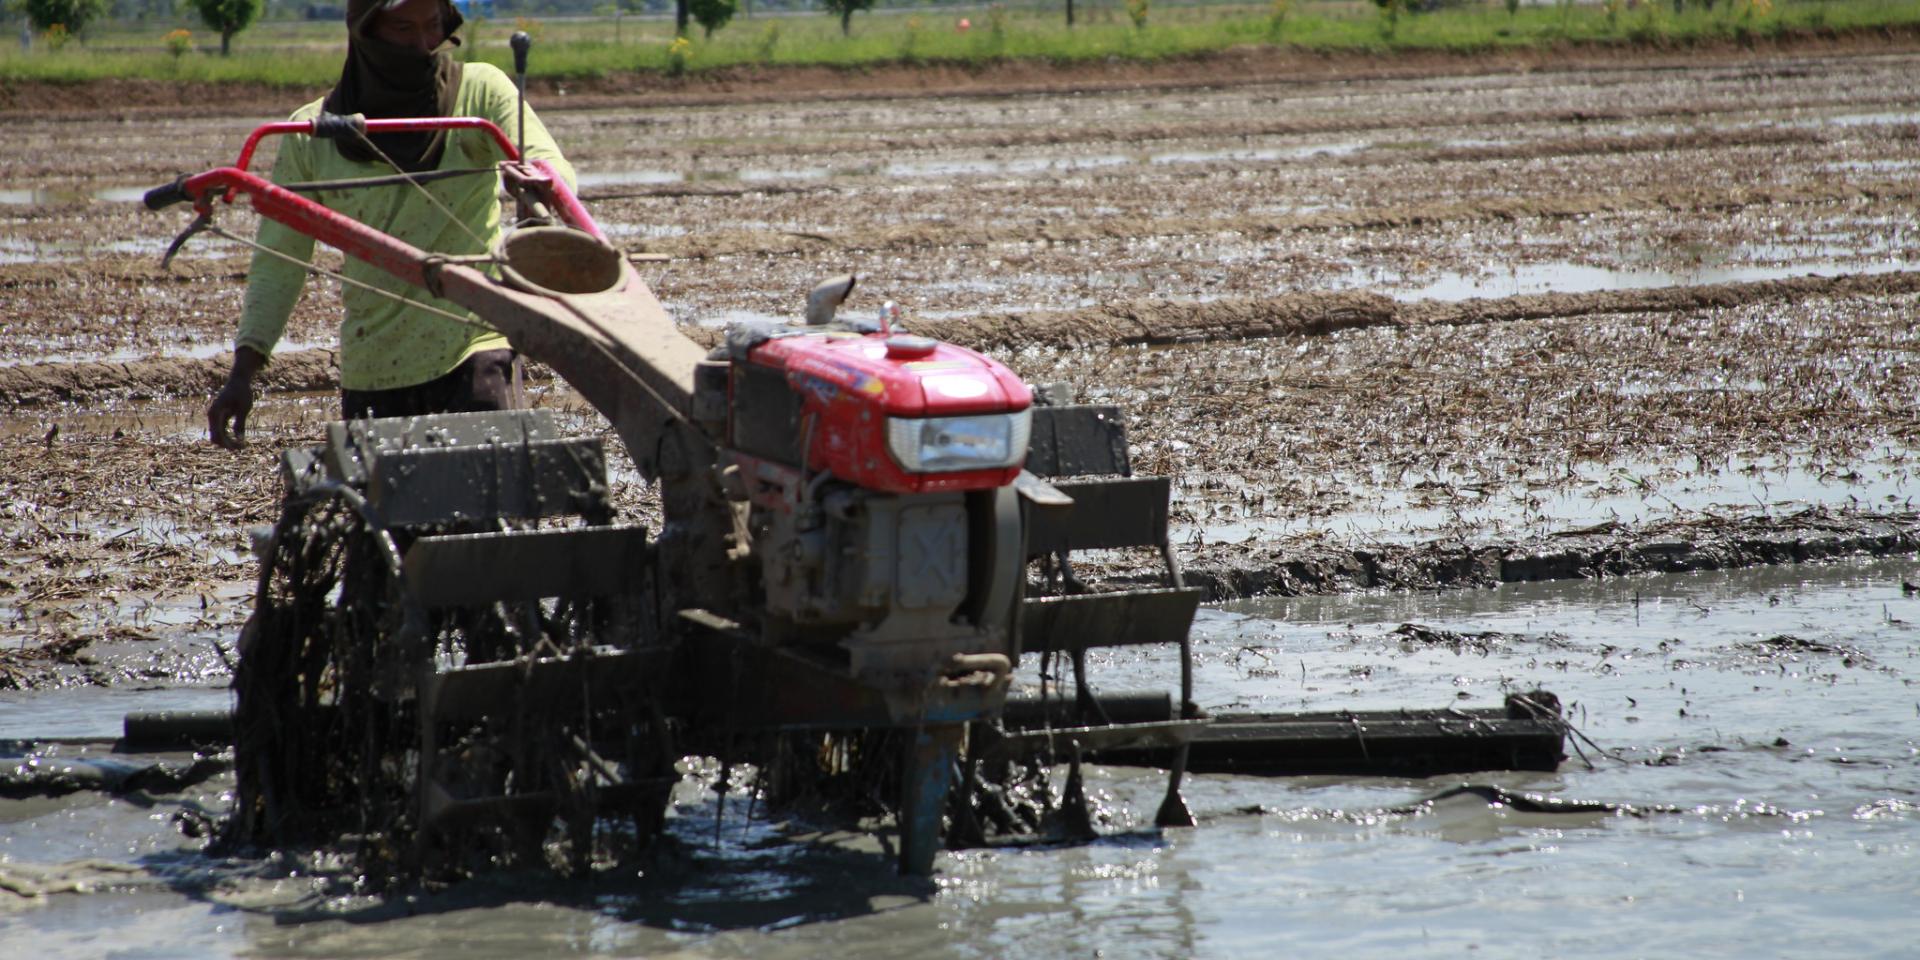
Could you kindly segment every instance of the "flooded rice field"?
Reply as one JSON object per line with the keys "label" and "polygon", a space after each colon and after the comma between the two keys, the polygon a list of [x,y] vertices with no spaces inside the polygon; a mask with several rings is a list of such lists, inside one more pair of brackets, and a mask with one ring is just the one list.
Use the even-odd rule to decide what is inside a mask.
{"label": "flooded rice field", "polygon": [[[1900,590],[1920,569],[1911,557],[1456,591],[1248,600],[1205,611],[1195,631],[1203,696],[1209,709],[1364,709],[1468,703],[1539,685],[1560,693],[1581,735],[1557,773],[1490,773],[1430,779],[1194,776],[1186,792],[1199,826],[1162,832],[1149,826],[1163,776],[1129,768],[1095,768],[1088,777],[1106,836],[1088,845],[947,853],[933,881],[902,880],[871,838],[733,803],[722,813],[710,791],[685,789],[671,819],[670,856],[586,883],[496,875],[397,903],[356,896],[339,875],[310,875],[283,861],[216,860],[197,855],[195,834],[232,784],[224,774],[179,790],[1,802],[0,867],[6,938],[48,956],[639,955],[741,957],[852,957],[1265,956],[1280,948],[1302,956],[1905,956],[1916,928],[1916,642],[1920,600]],[[93,692],[28,695],[0,711],[7,728],[110,739],[125,708],[215,703],[225,694],[147,691],[119,697]],[[1164,679],[1169,663],[1131,660],[1091,665],[1123,686]],[[48,767],[100,757],[101,743],[36,747],[34,761]]]}
{"label": "flooded rice field", "polygon": [[[1088,956],[1908,956],[1919,933],[1920,519],[1920,232],[1919,51],[1877,50],[1429,76],[1063,89],[1029,93],[573,107],[536,98],[601,222],[621,245],[669,259],[640,266],[671,312],[703,338],[731,319],[795,316],[815,280],[852,269],[863,277],[852,310],[898,301],[910,326],[994,353],[1027,378],[1125,409],[1135,470],[1173,476],[1176,552],[1214,599],[1195,626],[1199,702],[1210,710],[1301,711],[1495,705],[1508,691],[1553,690],[1576,730],[1559,771],[1405,779],[1199,775],[1187,781],[1197,829],[1152,828],[1162,775],[1113,766],[1091,772],[1105,837],[1089,845],[943,853],[932,881],[903,880],[868,833],[710,793],[692,762],[661,857],[588,883],[508,875],[381,901],[323,855],[223,860],[202,851],[233,782],[219,759],[110,752],[125,712],[225,705],[230,650],[252,600],[247,530],[274,517],[278,451],[315,441],[336,411],[330,369],[338,291],[311,282],[238,454],[205,444],[204,399],[220,380],[240,301],[245,251],[202,237],[164,272],[158,258],[186,218],[145,212],[132,198],[178,173],[229,163],[249,128],[293,108],[13,117],[0,198],[0,490],[0,733],[11,790],[0,802],[0,945],[51,957],[251,955]],[[1130,653],[1093,664],[1112,689],[1165,685],[1168,662]],[[536,395],[577,431],[612,435],[562,384],[542,380]],[[644,517],[650,492],[617,463],[622,510]],[[1131,578],[1139,559],[1121,554],[1097,572]]]}

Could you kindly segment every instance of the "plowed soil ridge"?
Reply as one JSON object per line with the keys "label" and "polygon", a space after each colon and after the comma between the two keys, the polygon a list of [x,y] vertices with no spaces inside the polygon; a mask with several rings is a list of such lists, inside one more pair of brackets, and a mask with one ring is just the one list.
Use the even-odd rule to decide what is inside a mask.
{"label": "plowed soil ridge", "polygon": [[[133,361],[27,364],[0,368],[0,402],[9,407],[32,407],[66,403],[89,403],[107,399],[147,400],[186,394],[209,394],[223,383],[231,366],[231,354],[213,358],[156,358]],[[279,392],[297,392],[333,389],[337,383],[337,363],[333,351],[315,349],[278,354],[255,382],[263,389]]]}
{"label": "plowed soil ridge", "polygon": [[1204,302],[1134,302],[1070,311],[984,315],[941,323],[934,331],[942,338],[981,350],[1006,350],[1032,344],[1063,348],[1105,345],[1217,342],[1284,336],[1313,336],[1359,327],[1429,324],[1462,325],[1618,313],[1668,313],[1814,298],[1909,294],[1920,290],[1920,271],[1831,277],[1812,276],[1777,280],[1631,290],[1534,294],[1495,299],[1400,302],[1371,293],[1296,293],[1267,298],[1227,299]]}
{"label": "plowed soil ridge", "polygon": [[[927,151],[1050,149],[1106,144],[1133,150],[1143,144],[1196,140],[1352,137],[1381,131],[1400,133],[1458,128],[1469,122],[1476,127],[1555,126],[1683,120],[1698,125],[1707,117],[1751,112],[1751,101],[1709,101],[1681,109],[1667,107],[1619,108],[1595,111],[1562,109],[1496,110],[1465,117],[1453,114],[1394,114],[1366,118],[1314,117],[1251,122],[1235,118],[1164,124],[1096,124],[975,132],[916,132],[911,136],[877,133],[860,139],[860,149],[894,155]],[[1397,160],[1497,159],[1568,154],[1616,153],[1828,142],[1832,134],[1811,128],[1753,126],[1724,129],[1697,129],[1559,138],[1522,144],[1497,144],[1394,150]],[[706,158],[755,158],[814,154],[839,149],[839,145],[801,138],[786,141],[700,144],[698,152]],[[1769,109],[1816,111],[1829,109],[1863,110],[1860,100],[1810,97]],[[1920,100],[1898,96],[1872,106],[1889,112],[1920,107]],[[1343,162],[1365,164],[1381,162],[1378,158],[1352,157]],[[1862,136],[1877,135],[1877,129],[1855,131]]]}
{"label": "plowed soil ridge", "polygon": [[[1355,167],[1452,162],[1483,162],[1774,146],[1823,145],[1833,142],[1831,134],[1817,129],[1752,127],[1728,130],[1698,130],[1601,136],[1568,137],[1519,143],[1427,148],[1370,148],[1342,156],[1319,158],[1315,161]],[[844,192],[844,186],[826,183],[762,183],[745,184],[696,183],[589,189],[581,194],[585,201],[799,194]],[[1221,124],[1163,139],[1251,139],[1275,135],[1273,131],[1236,124]],[[1129,130],[1069,141],[1059,134],[1047,144],[1113,142],[1134,150],[1157,132]],[[1861,139],[1910,140],[1920,135],[1920,125],[1896,125],[1864,129]],[[818,145],[772,144],[740,151],[743,156],[763,157],[773,153],[811,154],[822,149]],[[949,149],[958,145],[936,136],[937,144],[916,140],[915,149],[926,150],[935,145]],[[1364,128],[1404,129],[1416,123],[1367,125]],[[1427,121],[1434,126],[1459,127],[1458,119],[1447,122]],[[724,155],[724,151],[702,150],[703,157]],[[1363,126],[1341,131],[1329,124],[1327,132],[1356,132]],[[1004,147],[1010,144],[982,142],[979,147]]]}
{"label": "plowed soil ridge", "polygon": [[[630,245],[629,250],[686,260],[737,256],[775,256],[836,251],[877,251],[939,247],[967,248],[1011,244],[1058,244],[1173,236],[1240,235],[1258,240],[1298,232],[1379,229],[1461,223],[1573,219],[1603,214],[1664,213],[1729,213],[1751,208],[1855,202],[1908,202],[1920,197],[1920,184],[1887,181],[1747,188],[1736,191],[1708,190],[1625,191],[1556,197],[1479,198],[1468,201],[1274,215],[1155,218],[1115,217],[1041,224],[984,222],[958,226],[911,225],[863,229],[854,237],[825,232],[713,231],[691,236],[644,239]],[[108,282],[141,283],[244,279],[234,262],[183,260],[163,269],[156,258],[109,256],[78,262],[0,264],[0,289]]]}
{"label": "plowed soil ridge", "polygon": [[1699,517],[1640,525],[1609,524],[1517,542],[1469,545],[1435,542],[1353,549],[1324,545],[1183,547],[1183,576],[1188,584],[1205,587],[1213,601],[1261,595],[1323,594],[1365,589],[1425,589],[1492,586],[1503,583],[1569,579],[1592,579],[1640,573],[1676,573],[1824,560],[1860,555],[1882,556],[1920,552],[1920,515],[1911,512],[1843,513],[1811,507],[1793,516]]}
{"label": "plowed soil ridge", "polygon": [[166,282],[182,284],[210,280],[243,281],[246,271],[234,267],[246,261],[177,260],[169,268],[161,268],[157,257],[102,256],[79,261],[59,261],[0,265],[0,289],[49,288],[71,289],[77,286],[111,283],[137,284],[141,285]]}
{"label": "plowed soil ridge", "polygon": [[[1321,336],[1341,330],[1381,326],[1468,325],[1606,314],[1671,313],[1827,298],[1906,295],[1920,292],[1920,270],[1632,290],[1533,294],[1494,299],[1400,302],[1381,295],[1362,292],[1317,292],[1196,302],[1136,301],[1070,311],[989,314],[935,323],[922,328],[948,341],[982,351],[1008,351],[1030,346],[1054,348],[1220,342],[1291,336]],[[223,382],[230,356],[202,359],[159,358],[139,361],[26,364],[0,368],[0,405],[26,407],[114,398],[153,398],[208,392]],[[277,354],[258,383],[272,391],[313,391],[333,389],[338,372],[332,350],[309,350]],[[689,328],[688,335],[710,347],[720,340],[717,329]]]}

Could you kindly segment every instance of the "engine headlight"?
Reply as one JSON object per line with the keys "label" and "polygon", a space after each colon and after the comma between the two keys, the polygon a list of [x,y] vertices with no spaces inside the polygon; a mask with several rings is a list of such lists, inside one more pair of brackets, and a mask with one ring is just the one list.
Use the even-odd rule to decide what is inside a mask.
{"label": "engine headlight", "polygon": [[1019,465],[1026,458],[1031,422],[1031,409],[1013,413],[918,419],[888,418],[888,448],[895,460],[909,472],[938,473],[1003,468]]}

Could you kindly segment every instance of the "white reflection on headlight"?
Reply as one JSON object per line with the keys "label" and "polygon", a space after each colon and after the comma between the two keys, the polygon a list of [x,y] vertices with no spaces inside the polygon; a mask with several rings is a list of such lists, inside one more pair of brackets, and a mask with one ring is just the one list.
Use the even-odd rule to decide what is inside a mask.
{"label": "white reflection on headlight", "polygon": [[1031,411],[1021,411],[1017,413],[922,419],[891,419],[888,424],[888,438],[890,451],[905,469],[917,472],[949,472],[1010,467],[1025,459]]}

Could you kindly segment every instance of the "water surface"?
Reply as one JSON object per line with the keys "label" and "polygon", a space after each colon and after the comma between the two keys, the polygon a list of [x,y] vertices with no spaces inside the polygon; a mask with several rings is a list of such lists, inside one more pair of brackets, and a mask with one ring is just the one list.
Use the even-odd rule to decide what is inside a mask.
{"label": "water surface", "polygon": [[[148,807],[92,796],[4,804],[0,869],[14,876],[132,864],[139,873],[96,875],[100,891],[0,900],[0,943],[47,957],[457,955],[466,958],[567,954],[705,957],[1267,957],[1645,957],[1908,956],[1920,926],[1920,700],[1912,681],[1920,639],[1920,598],[1900,586],[1920,579],[1920,560],[1899,559],[1461,591],[1253,601],[1204,610],[1195,631],[1200,697],[1210,709],[1277,710],[1490,705],[1508,690],[1544,687],[1559,693],[1586,739],[1559,771],[1409,779],[1192,777],[1186,792],[1200,826],[1158,833],[1148,825],[1164,777],[1148,771],[1096,767],[1091,782],[1110,836],[1087,846],[942,854],[932,883],[894,877],[880,842],[798,821],[749,819],[737,794],[719,824],[711,794],[685,793],[672,821],[678,856],[587,884],[521,877],[494,878],[397,905],[326,897],[260,863],[216,864],[191,853],[170,822],[176,802],[222,803],[218,781],[203,795]],[[1466,794],[1422,802],[1461,782],[1619,805],[1614,812],[1531,814]],[[1121,650],[1094,663],[1094,679],[1114,688],[1172,684],[1168,659]],[[22,730],[37,711],[60,729],[93,729],[61,717],[50,693],[3,714],[8,731]],[[1396,629],[1409,621],[1454,633],[1457,643],[1413,643]]]}

